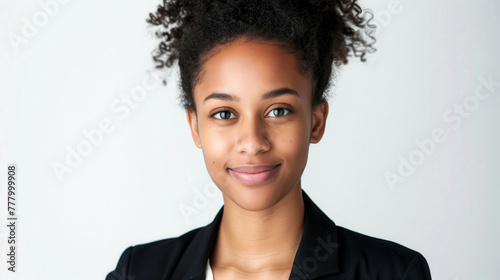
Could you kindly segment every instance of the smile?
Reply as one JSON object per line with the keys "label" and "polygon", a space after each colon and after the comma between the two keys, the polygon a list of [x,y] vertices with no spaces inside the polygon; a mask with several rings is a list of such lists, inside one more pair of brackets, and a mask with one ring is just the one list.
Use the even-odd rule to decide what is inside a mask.
{"label": "smile", "polygon": [[247,166],[242,166],[233,168],[229,168],[229,172],[233,175],[233,177],[241,183],[245,185],[259,185],[264,183],[272,179],[278,172],[278,168],[281,164],[271,165]]}

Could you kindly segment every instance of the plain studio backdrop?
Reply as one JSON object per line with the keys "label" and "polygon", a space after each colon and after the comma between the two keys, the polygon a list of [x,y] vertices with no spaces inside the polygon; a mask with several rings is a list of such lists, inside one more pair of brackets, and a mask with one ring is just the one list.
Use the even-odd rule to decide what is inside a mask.
{"label": "plain studio backdrop", "polygon": [[[192,142],[184,112],[178,104],[178,67],[156,74],[150,55],[157,43],[145,20],[159,1],[71,1],[42,0],[38,1],[1,1],[0,9],[0,279],[103,279],[115,266],[120,255],[127,246],[175,236],[211,222],[222,204],[221,194],[212,183],[205,168],[201,151]],[[333,88],[326,134],[319,144],[311,146],[308,164],[303,176],[303,188],[327,215],[337,224],[365,234],[395,241],[420,252],[427,258],[434,279],[497,279],[499,250],[500,144],[500,78],[499,1],[446,1],[372,0],[368,4],[377,16],[377,50],[364,64],[355,59],[342,68]],[[7,167],[16,164],[16,230],[15,273],[8,270],[9,248]],[[169,76],[167,86],[159,84],[155,75]]]}

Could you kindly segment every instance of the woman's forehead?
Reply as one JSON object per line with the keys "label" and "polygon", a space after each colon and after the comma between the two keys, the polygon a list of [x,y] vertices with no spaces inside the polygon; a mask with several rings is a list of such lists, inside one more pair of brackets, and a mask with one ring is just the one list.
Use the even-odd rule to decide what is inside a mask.
{"label": "woman's forehead", "polygon": [[303,94],[310,94],[312,87],[310,77],[301,74],[299,70],[296,56],[273,42],[261,40],[254,40],[250,41],[242,40],[238,40],[217,48],[214,53],[210,57],[204,64],[200,78],[194,88],[194,98],[203,98],[199,95],[207,95],[214,91],[230,91],[235,93],[253,90],[265,93],[278,88],[289,87]]}

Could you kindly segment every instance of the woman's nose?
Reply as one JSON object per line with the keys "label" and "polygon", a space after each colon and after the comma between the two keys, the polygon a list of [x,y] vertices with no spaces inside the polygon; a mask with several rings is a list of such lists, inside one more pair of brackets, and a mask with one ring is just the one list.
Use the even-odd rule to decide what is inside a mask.
{"label": "woman's nose", "polygon": [[263,120],[252,119],[248,119],[240,123],[239,134],[238,140],[235,147],[238,152],[253,156],[262,153],[267,152],[271,148],[271,144],[269,140],[266,125]]}

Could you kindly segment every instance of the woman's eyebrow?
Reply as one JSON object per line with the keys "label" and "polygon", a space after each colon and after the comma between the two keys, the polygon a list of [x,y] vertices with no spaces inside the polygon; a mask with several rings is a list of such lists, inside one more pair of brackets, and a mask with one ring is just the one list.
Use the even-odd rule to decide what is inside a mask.
{"label": "woman's eyebrow", "polygon": [[284,95],[294,95],[300,98],[300,95],[295,90],[288,88],[284,87],[279,89],[273,90],[265,94],[262,99],[268,99],[278,97]]}
{"label": "woman's eyebrow", "polygon": [[223,93],[219,93],[216,92],[212,93],[205,98],[203,102],[204,103],[209,100],[212,99],[220,100],[225,101],[239,101],[239,98],[235,96]]}
{"label": "woman's eyebrow", "polygon": [[[262,99],[268,99],[278,97],[284,95],[294,95],[300,98],[300,96],[296,90],[284,87],[286,88],[282,88],[270,91],[263,95]],[[214,92],[209,95],[204,99],[203,103],[211,99],[215,99],[225,101],[234,101],[238,102],[239,98],[235,96],[228,94],[224,93],[220,93]]]}

